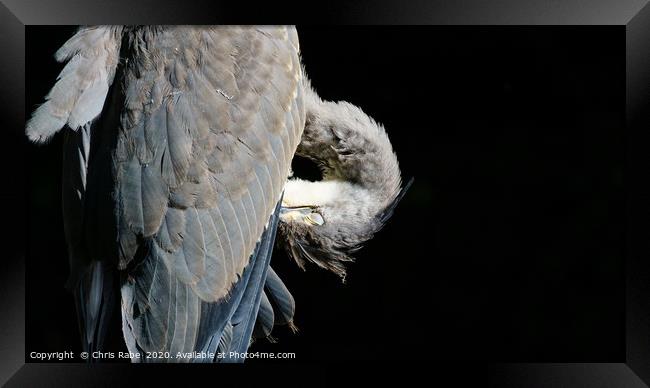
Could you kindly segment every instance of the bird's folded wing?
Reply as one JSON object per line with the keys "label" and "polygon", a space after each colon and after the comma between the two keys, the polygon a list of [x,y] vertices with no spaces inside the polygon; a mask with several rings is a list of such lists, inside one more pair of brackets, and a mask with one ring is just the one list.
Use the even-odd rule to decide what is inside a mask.
{"label": "bird's folded wing", "polygon": [[114,77],[119,57],[122,30],[122,26],[96,26],[82,28],[57,51],[55,57],[59,62],[68,61],[58,77],[55,85],[46,97],[46,101],[36,109],[26,127],[26,134],[33,142],[44,142],[66,125],[75,130],[92,121],[101,113],[110,86]]}
{"label": "bird's folded wing", "polygon": [[124,67],[125,110],[121,118],[114,159],[115,193],[119,243],[119,268],[127,270],[131,277],[123,286],[125,329],[130,331],[139,348],[146,351],[193,351],[206,345],[197,343],[197,338],[210,338],[197,330],[207,305],[229,299],[231,289],[242,274],[279,200],[304,123],[302,100],[303,83],[296,30],[284,28],[251,28],[177,27],[151,31],[135,32],[129,44],[133,60]]}
{"label": "bird's folded wing", "polygon": [[58,76],[57,81],[40,106],[35,110],[26,125],[26,135],[34,142],[41,143],[46,141],[57,132],[67,126],[64,140],[62,192],[65,232],[71,272],[66,286],[74,293],[84,349],[90,352],[101,346],[107,322],[113,294],[110,290],[112,279],[107,266],[94,260],[88,254],[83,240],[85,211],[87,203],[86,189],[91,143],[91,134],[95,129],[95,121],[102,112],[108,92],[117,68],[121,41],[122,26],[94,26],[80,28],[56,53],[55,58],[61,62],[66,61],[66,65]]}

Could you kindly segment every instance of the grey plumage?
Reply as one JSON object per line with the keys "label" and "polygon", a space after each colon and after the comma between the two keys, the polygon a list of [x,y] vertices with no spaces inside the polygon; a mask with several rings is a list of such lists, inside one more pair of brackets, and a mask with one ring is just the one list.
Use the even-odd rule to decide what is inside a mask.
{"label": "grey plumage", "polygon": [[306,112],[306,123],[301,142],[297,149],[297,154],[315,161],[321,169],[324,180],[317,182],[309,182],[298,179],[291,179],[286,185],[280,229],[287,252],[302,267],[306,260],[346,278],[345,264],[353,260],[352,254],[379,231],[392,212],[393,205],[400,191],[401,177],[397,159],[385,130],[359,108],[345,102],[330,102],[321,100],[311,88],[307,87],[305,96]]}
{"label": "grey plumage", "polygon": [[[251,304],[255,314],[261,285],[233,286],[243,275],[259,241],[266,248],[273,239],[276,221],[271,223],[273,236],[262,234],[280,197],[304,123],[302,104],[302,78],[295,30],[285,28],[193,27],[120,27],[84,27],[57,52],[57,59],[69,61],[45,103],[36,110],[25,130],[32,141],[44,141],[67,124],[64,181],[66,224],[71,260],[71,287],[77,296],[84,343],[95,344],[104,311],[103,299],[114,294],[105,289],[104,268],[121,275],[122,313],[125,339],[130,351],[191,352],[206,347],[206,342],[229,326],[214,327],[215,317],[221,314],[227,323],[242,302]],[[265,249],[260,266],[268,266],[271,250]],[[113,218],[108,222],[102,209],[110,209]],[[263,272],[253,281],[264,284]]]}
{"label": "grey plumage", "polygon": [[27,136],[34,142],[44,142],[66,125],[75,130],[91,121],[99,115],[102,109],[109,87],[112,83],[118,60],[120,45],[121,26],[109,27],[91,27],[82,29],[72,38],[58,50],[55,56],[59,62],[68,61],[61,73],[55,85],[47,96],[45,103],[38,107],[27,124],[26,131]]}
{"label": "grey plumage", "polygon": [[262,291],[260,304],[259,309],[255,323],[253,331],[253,338],[257,339],[260,338],[266,338],[271,339],[270,335],[275,323],[273,307],[266,293]]}
{"label": "grey plumage", "polygon": [[[298,37],[294,28],[276,27],[103,26],[81,28],[57,53],[57,60],[68,61],[44,104],[37,108],[25,129],[30,140],[42,143],[61,130],[65,131],[63,203],[71,273],[68,286],[75,294],[84,349],[100,350],[113,307],[119,302],[124,340],[132,353],[170,352],[170,358],[138,359],[133,361],[242,362],[240,355],[223,359],[197,357],[195,352],[246,351],[251,337],[269,337],[275,323],[294,328],[295,302],[291,293],[269,265],[277,229],[290,254],[300,264],[306,259],[343,276],[351,253],[378,231],[391,213],[401,184],[399,167],[384,129],[351,104],[323,102],[310,87],[300,63]],[[287,181],[295,152],[319,162],[324,173],[324,182]]]}
{"label": "grey plumage", "polygon": [[[304,113],[291,109],[301,81],[298,63],[297,42],[282,29],[259,31],[253,29],[176,27],[172,28],[144,28],[130,31],[127,46],[133,53],[123,76],[128,104],[121,118],[121,128],[117,140],[117,154],[114,166],[120,247],[119,269],[128,269],[143,246],[138,239],[149,239],[151,248],[142,255],[144,273],[134,272],[135,285],[147,284],[149,273],[154,274],[152,287],[135,293],[133,308],[126,306],[123,315],[143,351],[171,350],[170,325],[175,321],[167,314],[179,307],[173,289],[158,284],[177,284],[189,297],[201,300],[201,308],[193,322],[205,313],[204,303],[216,303],[229,295],[233,285],[241,275],[279,197],[287,175],[292,152],[282,151],[295,149],[300,132],[292,127],[297,114],[299,124]],[[248,328],[240,334],[236,325],[237,311],[249,302],[254,310],[258,301],[257,283],[264,282],[264,268],[252,270],[253,279],[244,290],[233,316],[233,341],[250,334]],[[178,350],[187,352],[203,348],[202,331],[215,331],[210,325],[199,324],[197,336],[177,346]],[[257,165],[273,168],[270,179],[258,179]],[[274,155],[261,161],[259,154],[248,152],[256,148],[269,148]],[[271,110],[279,120],[256,121],[256,117]],[[251,204],[252,191],[267,198],[265,204]],[[181,237],[180,246],[175,250],[170,238],[176,235]],[[167,219],[168,208],[173,208],[168,217],[183,218],[181,222]],[[126,290],[132,286],[127,282],[122,288],[124,295],[132,295]],[[226,98],[216,90],[227,90],[232,99]],[[295,63],[293,70],[286,68],[287,63]],[[263,263],[271,257],[265,250]],[[154,305],[164,305],[158,313]],[[153,327],[161,330],[150,335]],[[224,329],[221,323],[216,332]]]}
{"label": "grey plumage", "polygon": [[274,323],[278,325],[288,325],[294,332],[296,329],[293,322],[295,311],[295,301],[292,295],[289,291],[286,286],[271,266],[269,269],[265,285],[265,291],[274,310]]}
{"label": "grey plumage", "polygon": [[[196,342],[197,346],[196,350],[200,352],[215,353],[219,350],[228,354],[232,352],[242,352],[243,344],[247,347],[251,332],[249,328],[255,317],[260,296],[261,289],[259,285],[264,283],[265,271],[271,259],[273,239],[279,218],[279,205],[278,205],[253,253],[249,264],[245,269],[241,277],[231,290],[229,297],[215,303],[204,303],[200,323],[201,330]],[[227,362],[240,361],[240,357],[223,357],[216,360],[209,358],[195,360],[195,362],[209,362],[214,361]]]}

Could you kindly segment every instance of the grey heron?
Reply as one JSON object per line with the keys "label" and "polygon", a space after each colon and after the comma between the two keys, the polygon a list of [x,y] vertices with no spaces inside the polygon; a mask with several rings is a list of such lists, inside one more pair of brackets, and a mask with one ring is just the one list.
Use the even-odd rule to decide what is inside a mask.
{"label": "grey heron", "polygon": [[[403,193],[398,163],[385,130],[360,109],[348,103],[322,101],[310,85],[300,61],[298,36],[294,27],[96,26],[82,28],[56,52],[56,60],[67,62],[52,89],[27,123],[26,134],[34,143],[44,143],[61,129],[64,134],[63,210],[70,266],[68,286],[74,294],[84,350],[101,350],[113,308],[120,306],[124,342],[131,353],[142,355],[132,361],[177,362],[241,361],[252,337],[267,337],[275,324],[293,325],[295,303],[287,287],[269,265],[276,236],[300,267],[308,260],[343,277],[352,253],[383,226]],[[294,153],[314,160],[323,170],[323,181],[312,182],[290,177]],[[216,359],[216,352],[238,355]]]}

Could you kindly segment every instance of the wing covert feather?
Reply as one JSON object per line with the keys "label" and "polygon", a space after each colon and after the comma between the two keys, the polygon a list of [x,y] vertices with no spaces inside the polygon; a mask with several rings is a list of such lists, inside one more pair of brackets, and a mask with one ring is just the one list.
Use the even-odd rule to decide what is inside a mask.
{"label": "wing covert feather", "polygon": [[59,62],[68,61],[58,77],[57,82],[46,97],[45,102],[36,109],[26,126],[26,133],[30,140],[37,142],[45,142],[66,125],[75,130],[87,124],[100,115],[117,67],[120,49],[122,26],[94,26],[92,27],[83,27],[58,50],[55,56]]}

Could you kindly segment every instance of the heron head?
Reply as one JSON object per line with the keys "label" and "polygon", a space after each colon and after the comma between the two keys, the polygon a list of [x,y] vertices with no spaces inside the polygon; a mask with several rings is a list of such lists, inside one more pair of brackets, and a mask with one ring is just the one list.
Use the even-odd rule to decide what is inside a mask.
{"label": "heron head", "polygon": [[353,260],[351,256],[385,224],[400,196],[401,176],[397,160],[384,128],[353,104],[323,101],[312,91],[306,97],[306,126],[296,154],[312,160],[320,167],[323,177],[321,181],[312,182],[300,179],[290,179],[285,186],[279,229],[288,253],[301,267],[306,260],[345,278],[345,263]]}
{"label": "heron head", "polygon": [[285,238],[287,251],[301,267],[305,261],[314,263],[321,267],[329,270],[342,277],[345,276],[345,263],[353,260],[351,254],[360,248],[363,243],[371,238],[381,226],[381,222],[377,215],[378,200],[364,188],[347,182],[332,181],[311,182],[293,178],[285,187],[285,195],[280,215],[280,232]]}

